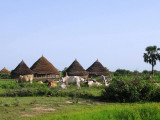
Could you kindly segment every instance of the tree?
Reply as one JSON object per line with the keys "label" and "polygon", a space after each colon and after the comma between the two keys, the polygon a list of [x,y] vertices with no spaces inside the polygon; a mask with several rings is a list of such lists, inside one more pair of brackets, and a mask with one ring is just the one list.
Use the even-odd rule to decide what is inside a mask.
{"label": "tree", "polygon": [[131,75],[132,72],[128,70],[122,69],[117,69],[114,74],[116,76],[122,76]]}
{"label": "tree", "polygon": [[152,65],[152,75],[154,75],[154,66],[156,65],[156,61],[159,60],[160,62],[160,52],[159,54],[160,48],[157,48],[157,46],[149,46],[145,49],[147,53],[144,53],[144,57],[143,55],[144,59],[144,62],[146,62]]}
{"label": "tree", "polygon": [[62,71],[62,76],[64,77],[66,75],[66,71],[68,68],[69,67],[65,67]]}

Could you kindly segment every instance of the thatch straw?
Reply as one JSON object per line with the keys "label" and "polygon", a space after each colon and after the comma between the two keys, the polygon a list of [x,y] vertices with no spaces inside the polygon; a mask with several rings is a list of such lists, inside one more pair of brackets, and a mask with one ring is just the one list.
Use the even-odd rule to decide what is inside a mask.
{"label": "thatch straw", "polygon": [[32,66],[31,69],[34,73],[35,74],[50,74],[59,75],[60,74],[58,70],[44,57],[43,56],[35,62]]}
{"label": "thatch straw", "polygon": [[1,73],[9,73],[11,72],[4,67],[0,72]]}
{"label": "thatch straw", "polygon": [[33,74],[33,71],[27,66],[23,60],[20,62],[20,63],[11,73],[12,78],[18,78],[20,74],[21,75],[26,75]]}
{"label": "thatch straw", "polygon": [[87,70],[89,72],[89,76],[97,76],[106,75],[104,76],[110,75],[110,73],[98,60],[94,62]]}
{"label": "thatch straw", "polygon": [[84,76],[88,75],[88,72],[86,71],[85,70],[76,59],[69,67],[66,71],[69,76]]}

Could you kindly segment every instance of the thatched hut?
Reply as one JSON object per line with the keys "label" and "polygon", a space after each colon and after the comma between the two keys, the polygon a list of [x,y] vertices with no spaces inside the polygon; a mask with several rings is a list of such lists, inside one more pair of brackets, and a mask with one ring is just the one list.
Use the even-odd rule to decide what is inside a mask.
{"label": "thatched hut", "polygon": [[0,72],[1,73],[7,73],[7,74],[11,73],[9,70],[4,67]]}
{"label": "thatched hut", "polygon": [[13,78],[17,78],[21,75],[33,75],[33,71],[27,66],[23,60],[22,60],[18,66],[11,72],[11,77]]}
{"label": "thatched hut", "polygon": [[89,73],[89,77],[94,77],[103,75],[106,76],[110,75],[110,73],[98,60],[94,62],[86,71],[90,72]]}
{"label": "thatched hut", "polygon": [[86,71],[85,70],[77,60],[77,58],[68,68],[66,71],[66,73],[70,76],[80,76],[86,78],[88,77],[88,72]]}
{"label": "thatched hut", "polygon": [[34,73],[35,80],[36,79],[45,79],[48,78],[46,79],[51,78],[59,78],[60,77],[60,73],[59,72],[47,59],[43,56],[35,62],[32,66],[31,69]]}

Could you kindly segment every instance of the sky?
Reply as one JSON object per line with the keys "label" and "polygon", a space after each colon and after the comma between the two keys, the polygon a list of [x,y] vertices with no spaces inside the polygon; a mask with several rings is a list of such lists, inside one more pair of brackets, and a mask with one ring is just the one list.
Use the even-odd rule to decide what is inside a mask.
{"label": "sky", "polygon": [[[76,58],[85,69],[86,69],[98,59],[101,63],[111,71],[115,71],[119,68],[133,71],[136,70],[140,71],[147,70],[151,70],[151,65],[144,62],[143,55],[147,46],[157,45],[160,48],[160,0],[0,0],[0,55],[1,53],[0,62],[0,70],[4,67],[9,68],[7,69],[12,70],[23,60],[30,68],[42,55],[45,57],[59,70],[63,70],[65,66],[68,67]],[[158,62],[154,69],[160,70],[160,62]]]}

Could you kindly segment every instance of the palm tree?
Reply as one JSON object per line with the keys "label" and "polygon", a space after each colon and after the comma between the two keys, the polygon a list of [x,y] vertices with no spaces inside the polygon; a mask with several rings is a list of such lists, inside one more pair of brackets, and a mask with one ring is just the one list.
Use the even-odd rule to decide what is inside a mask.
{"label": "palm tree", "polygon": [[160,52],[159,54],[160,48],[157,48],[157,46],[149,46],[146,48],[146,52],[148,53],[144,53],[144,57],[143,55],[144,59],[144,62],[146,62],[152,65],[152,75],[154,75],[154,66],[156,65],[156,61],[159,60],[160,62]]}

